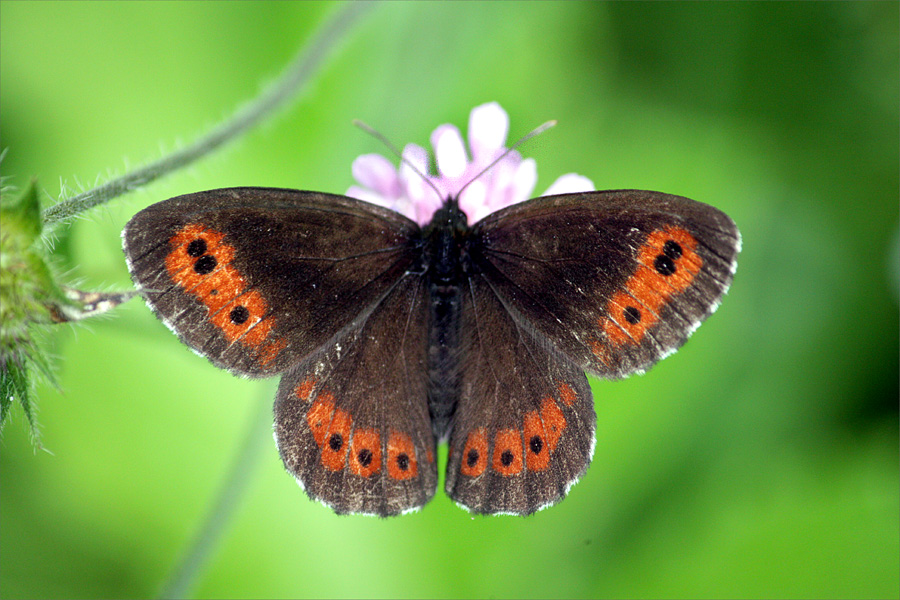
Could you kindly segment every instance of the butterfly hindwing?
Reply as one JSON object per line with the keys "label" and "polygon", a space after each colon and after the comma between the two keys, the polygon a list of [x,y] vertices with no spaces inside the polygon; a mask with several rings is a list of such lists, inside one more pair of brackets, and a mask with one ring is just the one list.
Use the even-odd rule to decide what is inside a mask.
{"label": "butterfly hindwing", "polygon": [[409,274],[364,318],[327,349],[307,359],[283,376],[275,403],[275,436],[284,464],[311,497],[333,508],[337,513],[359,513],[386,516],[400,514],[422,507],[434,494],[437,481],[436,453],[427,402],[426,340],[428,307],[427,290],[422,275]]}
{"label": "butterfly hindwing", "polygon": [[394,212],[350,198],[314,192],[264,188],[232,188],[188,194],[155,204],[139,212],[127,225],[122,236],[131,274],[153,310],[186,344],[218,366],[243,375],[264,376],[280,373],[334,338],[384,296],[416,258],[409,241],[419,226]]}
{"label": "butterfly hindwing", "polygon": [[452,499],[472,512],[488,514],[530,514],[562,499],[568,490],[586,470],[593,452],[595,420],[591,392],[583,371],[533,336],[533,328],[513,316],[485,279],[475,274],[463,288],[462,333],[461,391],[449,441],[450,453],[447,468],[446,491]]}
{"label": "butterfly hindwing", "polygon": [[491,214],[474,226],[474,238],[471,244],[472,259],[512,313],[535,328],[539,335],[581,368],[606,378],[616,378],[643,371],[682,345],[693,330],[714,311],[731,282],[740,248],[740,236],[732,220],[716,208],[681,197],[646,191],[626,190],[550,196],[522,203]]}

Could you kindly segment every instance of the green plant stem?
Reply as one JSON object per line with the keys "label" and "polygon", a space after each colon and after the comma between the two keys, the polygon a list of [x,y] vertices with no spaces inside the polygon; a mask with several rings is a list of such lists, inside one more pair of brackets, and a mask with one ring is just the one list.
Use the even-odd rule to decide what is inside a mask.
{"label": "green plant stem", "polygon": [[256,412],[249,421],[244,441],[237,453],[232,465],[202,526],[158,594],[158,598],[167,599],[185,598],[193,589],[211,555],[231,521],[240,502],[248,488],[258,467],[263,450],[271,441],[272,419],[271,386],[265,386],[264,397],[258,399]]}
{"label": "green plant stem", "polygon": [[107,202],[116,197],[136,189],[189,164],[210,153],[225,143],[237,137],[274,113],[294,98],[359,18],[372,6],[367,2],[349,2],[319,29],[313,40],[301,51],[276,81],[265,89],[250,103],[238,109],[229,117],[192,144],[139,169],[49,207],[43,213],[44,224],[50,225],[67,220],[84,211]]}

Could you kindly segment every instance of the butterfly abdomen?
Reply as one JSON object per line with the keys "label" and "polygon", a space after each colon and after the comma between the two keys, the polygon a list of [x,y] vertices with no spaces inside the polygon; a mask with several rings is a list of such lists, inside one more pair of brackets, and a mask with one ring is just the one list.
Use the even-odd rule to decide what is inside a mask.
{"label": "butterfly abdomen", "polygon": [[460,392],[460,341],[462,300],[460,283],[463,275],[463,248],[467,230],[465,214],[460,211],[455,200],[450,198],[443,208],[436,212],[425,232],[426,244],[424,255],[427,270],[430,304],[430,314],[428,348],[428,361],[430,382],[429,405],[434,435],[439,441],[447,438]]}
{"label": "butterfly abdomen", "polygon": [[429,376],[431,383],[428,401],[435,437],[439,440],[443,440],[449,432],[449,428],[458,399],[460,387],[459,372],[460,318],[461,300],[459,287],[432,282],[429,289],[431,301],[428,356]]}

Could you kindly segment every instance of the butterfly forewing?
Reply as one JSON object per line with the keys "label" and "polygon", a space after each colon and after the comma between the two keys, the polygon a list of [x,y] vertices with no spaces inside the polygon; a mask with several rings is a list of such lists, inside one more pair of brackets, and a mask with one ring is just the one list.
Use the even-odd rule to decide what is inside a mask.
{"label": "butterfly forewing", "polygon": [[136,214],[123,231],[125,251],[133,279],[143,291],[149,305],[184,342],[219,366],[244,375],[261,376],[280,373],[334,338],[380,300],[394,286],[417,256],[410,240],[419,227],[397,213],[353,199],[320,193],[264,188],[235,188],[184,195],[154,205]]}
{"label": "butterfly forewing", "polygon": [[426,344],[428,305],[424,276],[411,274],[402,278],[395,287],[370,313],[328,349],[313,356],[283,376],[276,399],[275,412],[276,441],[286,467],[310,495],[341,513],[360,513],[384,516],[400,514],[423,506],[435,493],[437,478],[435,447],[427,404]]}
{"label": "butterfly forewing", "polygon": [[529,327],[517,322],[486,279],[475,274],[463,286],[460,396],[449,441],[450,453],[447,469],[446,491],[451,498],[472,512],[488,514],[530,514],[562,499],[570,486],[585,472],[593,450],[595,419],[590,388],[582,370],[533,337]]}
{"label": "butterfly forewing", "polygon": [[475,225],[471,246],[472,260],[514,317],[582,368],[607,378],[623,377],[644,370],[682,345],[693,330],[714,311],[733,278],[741,238],[731,218],[713,207],[681,197],[647,191],[625,190],[562,195],[535,199],[494,213]]}

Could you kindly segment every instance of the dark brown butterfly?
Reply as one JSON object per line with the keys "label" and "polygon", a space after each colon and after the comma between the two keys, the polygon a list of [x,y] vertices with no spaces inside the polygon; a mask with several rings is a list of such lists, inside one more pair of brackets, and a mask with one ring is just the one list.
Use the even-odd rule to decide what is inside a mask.
{"label": "dark brown butterfly", "polygon": [[437,483],[436,443],[449,439],[446,493],[472,512],[529,514],[559,501],[586,470],[594,449],[595,414],[585,371],[607,379],[643,371],[678,348],[716,307],[732,282],[741,236],[731,218],[713,207],[678,196],[635,190],[590,192],[543,197],[507,207],[470,226],[452,196],[424,228],[396,212],[343,196],[285,189],[237,188],[199,192],[166,200],[139,212],[124,229],[124,246],[132,277],[157,315],[189,346],[218,366],[248,377],[282,376],[275,404],[275,434],[284,465],[311,497],[342,513],[394,515],[421,508],[434,494]]}

